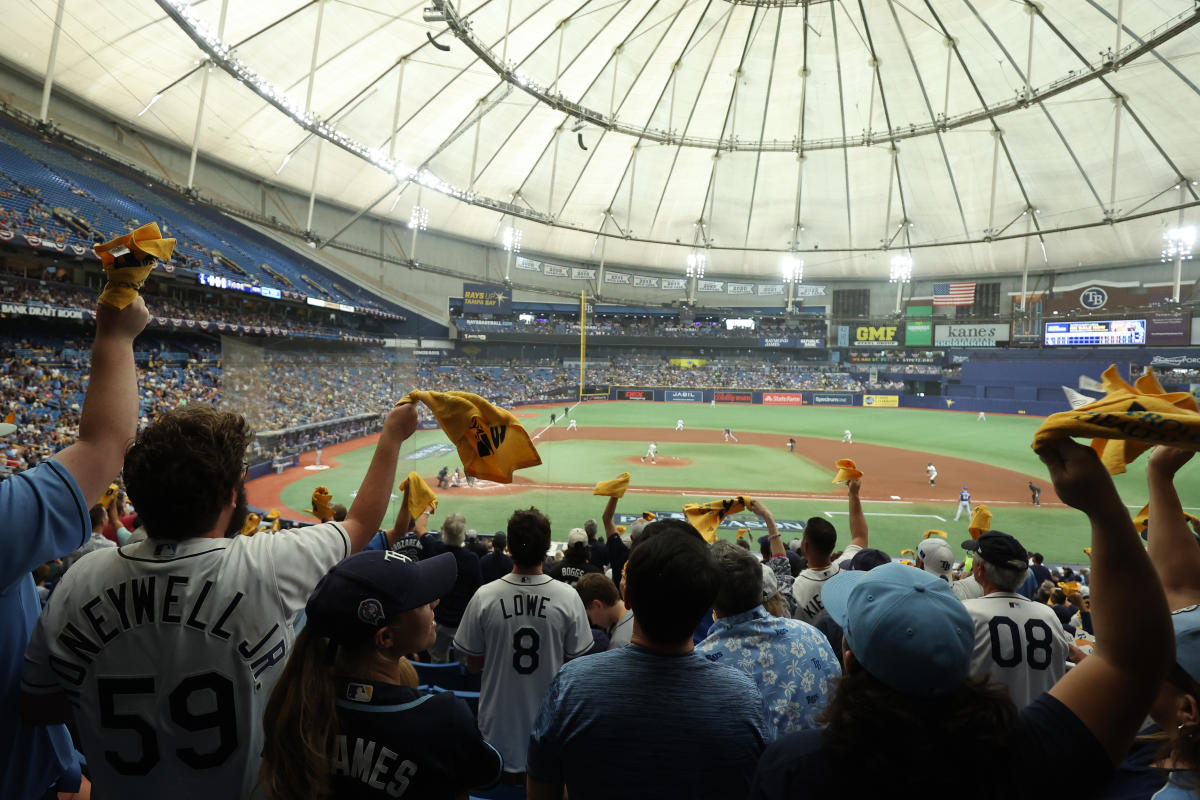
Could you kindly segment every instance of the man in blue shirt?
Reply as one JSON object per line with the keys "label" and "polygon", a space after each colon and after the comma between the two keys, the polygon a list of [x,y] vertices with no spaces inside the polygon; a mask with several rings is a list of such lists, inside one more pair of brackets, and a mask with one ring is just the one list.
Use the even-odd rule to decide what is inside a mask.
{"label": "man in blue shirt", "polygon": [[[527,793],[530,800],[560,800],[565,785],[572,800],[621,797],[681,797],[718,800],[746,796],[766,735],[758,689],[743,672],[702,659],[693,649],[692,632],[716,597],[719,577],[707,546],[694,527],[681,520],[662,520],[646,526],[643,537],[632,549],[625,571],[624,598],[635,614],[631,645],[565,663],[546,692],[531,734],[527,763]],[[612,769],[595,769],[596,753],[619,753]]]}
{"label": "man in blue shirt", "polygon": [[718,541],[710,548],[720,574],[720,585],[714,604],[715,621],[707,638],[696,647],[697,652],[713,662],[734,667],[753,679],[760,690],[768,740],[772,741],[784,734],[817,727],[816,717],[831,697],[841,672],[841,665],[824,634],[806,622],[773,616],[763,608],[763,567],[753,555],[725,541]]}
{"label": "man in blue shirt", "polygon": [[76,442],[35,468],[0,483],[0,514],[6,521],[4,546],[0,548],[0,797],[21,800],[40,797],[53,787],[61,792],[80,792],[81,776],[74,748],[65,725],[34,726],[23,723],[17,709],[24,652],[41,609],[31,571],[41,564],[74,551],[88,539],[91,530],[89,507],[97,503],[121,468],[124,453],[137,432],[138,394],[132,344],[150,317],[141,298],[122,310],[99,304],[90,378]]}

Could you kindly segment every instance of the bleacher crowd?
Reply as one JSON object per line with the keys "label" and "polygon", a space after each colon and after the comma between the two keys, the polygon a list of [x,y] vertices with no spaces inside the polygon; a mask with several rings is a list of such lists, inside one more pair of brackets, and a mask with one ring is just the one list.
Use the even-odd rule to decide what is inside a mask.
{"label": "bleacher crowd", "polygon": [[[453,797],[608,798],[618,797],[781,798],[926,794],[960,764],[973,797],[1197,797],[1200,684],[1200,548],[1186,522],[1174,478],[1194,454],[1162,446],[1149,455],[1149,548],[1143,545],[1105,467],[1092,449],[1062,437],[1038,449],[1059,498],[1092,522],[1091,569],[1057,576],[1014,536],[993,529],[963,542],[963,568],[946,539],[914,531],[915,559],[905,565],[872,547],[857,476],[849,478],[845,530],[818,516],[787,546],[763,502],[748,503],[768,532],[758,543],[709,542],[689,522],[645,516],[624,531],[613,523],[621,497],[609,496],[596,522],[580,507],[560,558],[551,557],[552,523],[535,508],[516,510],[488,549],[455,509],[432,509],[410,482],[389,527],[383,528],[401,445],[419,425],[411,404],[388,411],[372,461],[349,509],[315,491],[316,526],[276,531],[248,523],[243,478],[253,434],[243,417],[200,402],[164,406],[141,430],[133,341],[149,320],[141,299],[123,310],[100,307],[87,380],[6,358],[6,402],[38,386],[85,398],[69,421],[75,442],[36,467],[0,483],[0,508],[8,521],[0,561],[4,709],[0,722],[0,796],[22,800],[46,797],[299,798]],[[387,409],[395,395],[384,388],[369,398]]]}

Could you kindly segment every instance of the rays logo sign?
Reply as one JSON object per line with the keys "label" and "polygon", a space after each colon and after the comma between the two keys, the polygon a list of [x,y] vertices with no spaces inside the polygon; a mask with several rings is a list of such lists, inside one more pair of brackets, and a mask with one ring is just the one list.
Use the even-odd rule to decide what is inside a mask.
{"label": "rays logo sign", "polygon": [[489,426],[485,429],[476,417],[471,423],[471,432],[475,439],[478,454],[482,459],[494,455],[506,438],[507,426],[503,425],[495,425]]}
{"label": "rays logo sign", "polygon": [[1102,308],[1106,305],[1108,298],[1107,292],[1102,288],[1095,285],[1084,290],[1080,295],[1080,303],[1083,308],[1090,310],[1097,310]]}

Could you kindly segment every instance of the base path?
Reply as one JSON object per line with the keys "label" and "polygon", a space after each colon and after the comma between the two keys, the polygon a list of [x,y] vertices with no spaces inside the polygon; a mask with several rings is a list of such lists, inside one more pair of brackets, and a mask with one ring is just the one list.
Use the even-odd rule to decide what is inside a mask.
{"label": "base path", "polygon": [[[1030,494],[1027,483],[1032,479],[1042,490],[1042,505],[1063,507],[1046,479],[969,460],[865,443],[844,444],[835,439],[796,438],[795,457],[805,459],[833,475],[836,460],[851,457],[866,476],[861,497],[863,501],[919,503],[956,503],[960,486],[967,485],[972,493],[972,504],[1030,505]],[[659,466],[686,461],[668,456],[671,443],[713,444],[731,448],[754,446],[786,448],[787,438],[778,434],[735,432],[740,441],[725,443],[721,430],[696,429],[683,431],[629,427],[588,427],[569,432],[557,425],[542,432],[538,441],[627,441],[639,453],[626,460],[636,464],[646,442],[656,441],[660,445]],[[301,455],[300,466],[254,480],[246,486],[250,505],[277,509],[297,520],[309,516],[302,511],[289,509],[281,502],[280,493],[290,482],[313,475],[302,468],[313,462],[313,453]],[[495,496],[545,489],[591,491],[594,485],[540,482],[518,474],[508,486],[480,480],[473,486],[438,491],[441,496]],[[657,495],[701,494],[719,497],[754,491],[751,486],[715,485],[683,488],[634,486],[627,493]],[[831,484],[826,492],[759,491],[752,494],[765,499],[845,499],[845,489]],[[323,462],[336,465],[336,455],[376,443],[376,435],[325,448]],[[932,461],[939,472],[939,485],[930,487],[925,468]],[[431,486],[436,486],[436,475],[424,476]]]}

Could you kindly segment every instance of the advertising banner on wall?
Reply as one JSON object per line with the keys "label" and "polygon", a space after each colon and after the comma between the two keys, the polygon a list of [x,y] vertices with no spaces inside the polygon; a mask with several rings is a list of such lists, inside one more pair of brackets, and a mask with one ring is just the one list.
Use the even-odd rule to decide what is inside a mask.
{"label": "advertising banner on wall", "polygon": [[616,392],[616,399],[621,400],[650,401],[654,401],[654,390],[617,389]]}
{"label": "advertising banner on wall", "polygon": [[718,390],[714,396],[715,402],[720,403],[749,404],[753,402],[753,395],[751,392],[735,391],[726,391]]}
{"label": "advertising banner on wall", "polygon": [[781,337],[758,338],[758,346],[765,348],[820,348],[825,346],[825,339],[815,338]]}
{"label": "advertising banner on wall", "polygon": [[934,335],[934,345],[941,347],[994,347],[1001,342],[1008,342],[1010,335],[1010,326],[1006,324],[944,324],[935,326]]}
{"label": "advertising banner on wall", "polygon": [[865,407],[878,407],[895,408],[899,407],[899,395],[875,395],[865,394],[862,399],[862,405]]}
{"label": "advertising banner on wall", "polygon": [[517,269],[528,271],[541,272],[542,268],[541,262],[523,257],[516,257],[514,262]]}
{"label": "advertising banner on wall", "polygon": [[799,393],[771,392],[764,392],[762,396],[762,405],[769,405],[798,406],[803,405],[803,394]]}
{"label": "advertising banner on wall", "polygon": [[631,274],[612,271],[605,272],[604,282],[607,284],[630,284],[632,278]]}
{"label": "advertising banner on wall", "polygon": [[813,392],[811,401],[813,406],[849,406],[853,405],[854,394],[848,393]]}
{"label": "advertising banner on wall", "polygon": [[904,344],[902,330],[899,326],[889,323],[869,323],[864,325],[850,326],[851,346],[864,347],[898,347]]}
{"label": "advertising banner on wall", "polygon": [[749,295],[754,293],[754,284],[732,283],[728,283],[726,288],[729,295]]}
{"label": "advertising banner on wall", "polygon": [[663,278],[661,281],[661,288],[664,290],[685,290],[687,287],[687,280],[682,278],[678,279],[674,278]]}
{"label": "advertising banner on wall", "polygon": [[849,335],[850,327],[845,325],[839,325],[837,328],[837,345],[840,347],[849,347]]}
{"label": "advertising banner on wall", "polygon": [[724,282],[719,281],[701,280],[697,280],[697,290],[700,292],[723,292]]}
{"label": "advertising banner on wall", "polygon": [[700,390],[675,390],[667,389],[664,394],[664,400],[668,402],[703,402],[703,392]]}
{"label": "advertising banner on wall", "polygon": [[572,280],[591,280],[595,279],[596,273],[595,269],[577,268],[572,268],[571,273]]}
{"label": "advertising banner on wall", "polygon": [[639,288],[658,288],[659,284],[659,278],[655,277],[637,275],[633,275],[633,286]]}
{"label": "advertising banner on wall", "polygon": [[1150,315],[1147,320],[1147,344],[1154,345],[1186,345],[1190,343],[1191,325],[1191,315],[1186,312],[1158,312]]}
{"label": "advertising banner on wall", "polygon": [[543,272],[546,276],[557,277],[569,277],[571,270],[567,267],[545,263],[543,266]]}
{"label": "advertising banner on wall", "polygon": [[826,285],[796,284],[794,296],[798,298],[824,296],[828,293]]}
{"label": "advertising banner on wall", "polygon": [[933,334],[931,321],[925,320],[908,320],[905,324],[905,342],[906,346],[927,346],[932,345],[932,336]]}
{"label": "advertising banner on wall", "polygon": [[780,296],[784,295],[784,284],[759,284],[757,287],[757,292],[759,296]]}
{"label": "advertising banner on wall", "polygon": [[463,283],[463,312],[470,314],[510,314],[512,310],[511,294],[504,287],[484,284]]}

